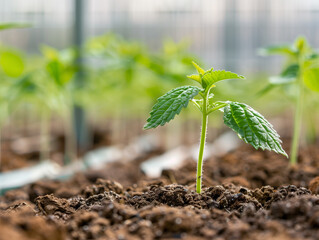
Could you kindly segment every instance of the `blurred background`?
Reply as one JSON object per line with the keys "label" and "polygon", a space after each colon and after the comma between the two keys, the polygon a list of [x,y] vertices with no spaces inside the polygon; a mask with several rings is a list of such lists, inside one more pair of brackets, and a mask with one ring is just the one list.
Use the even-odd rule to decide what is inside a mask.
{"label": "blurred background", "polygon": [[[299,35],[304,35],[313,46],[319,41],[318,25],[319,19],[319,2],[315,0],[262,0],[258,1],[250,0],[164,0],[153,2],[145,0],[93,0],[91,1],[83,1],[84,8],[81,17],[84,22],[84,39],[110,32],[116,33],[127,39],[133,39],[143,42],[150,48],[155,50],[161,48],[163,39],[169,38],[175,41],[188,40],[190,45],[189,50],[203,60],[207,66],[213,66],[217,68],[228,68],[245,73],[275,70],[276,63],[257,56],[255,49],[272,44],[292,42]],[[0,39],[3,43],[17,47],[29,53],[35,53],[39,51],[39,45],[46,44],[60,49],[73,45],[73,37],[75,13],[75,0],[54,1],[28,0],[0,0],[0,22],[26,22],[32,24],[31,28],[20,30],[13,30],[1,34]]]}
{"label": "blurred background", "polygon": [[[216,93],[216,98],[243,101],[253,106],[265,115],[284,134],[290,134],[285,129],[290,122],[281,123],[280,119],[289,119],[292,114],[291,100],[277,91],[261,98],[255,95],[266,86],[268,77],[280,73],[283,57],[262,57],[258,55],[258,49],[269,45],[292,42],[300,35],[305,36],[311,45],[317,48],[319,41],[319,1],[313,0],[163,0],[155,1],[139,0],[0,0],[0,23],[26,23],[30,26],[0,31],[0,53],[11,65],[2,66],[0,77],[2,83],[0,88],[2,157],[1,171],[5,171],[26,165],[24,158],[34,160],[50,158],[65,165],[88,150],[103,146],[128,144],[144,134],[158,135],[162,149],[168,149],[181,144],[197,144],[200,129],[199,114],[192,108],[182,113],[182,117],[165,127],[145,132],[141,129],[155,100],[171,88],[191,83],[185,76],[194,72],[191,61],[195,60],[205,68],[225,69],[246,76],[247,80],[241,83],[231,81],[221,84]],[[208,141],[212,141],[225,130],[221,126],[222,116],[211,118]]]}

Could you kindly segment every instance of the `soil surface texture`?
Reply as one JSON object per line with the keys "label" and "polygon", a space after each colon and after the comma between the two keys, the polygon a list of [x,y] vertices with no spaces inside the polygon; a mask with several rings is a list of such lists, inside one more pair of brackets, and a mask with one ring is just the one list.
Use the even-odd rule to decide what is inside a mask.
{"label": "soil surface texture", "polygon": [[44,240],[75,239],[79,240],[92,239],[174,239],[263,240],[267,239],[278,240],[298,239],[307,240],[319,239],[319,176],[319,151],[316,147],[300,150],[299,165],[290,167],[286,158],[267,152],[256,151],[246,145],[234,151],[218,158],[207,159],[204,164],[203,190],[201,194],[195,192],[196,163],[191,159],[178,170],[163,170],[161,178],[149,179],[140,171],[139,164],[146,159],[142,157],[130,163],[113,163],[101,170],[78,174],[68,181],[41,181],[6,193],[0,200],[0,239],[34,239]]}

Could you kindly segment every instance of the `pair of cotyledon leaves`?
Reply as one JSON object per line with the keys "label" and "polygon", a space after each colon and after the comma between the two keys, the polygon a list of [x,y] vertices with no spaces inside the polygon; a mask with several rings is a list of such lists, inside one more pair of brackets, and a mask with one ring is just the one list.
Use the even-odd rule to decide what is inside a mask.
{"label": "pair of cotyledon leaves", "polygon": [[[201,84],[203,88],[201,88],[194,86],[184,86],[176,88],[168,92],[159,98],[157,102],[153,107],[144,129],[156,128],[158,126],[162,126],[167,123],[180,113],[182,109],[187,107],[190,100],[192,99],[208,88],[212,88],[216,82],[228,79],[240,79],[244,77],[234,73],[223,70],[214,70],[212,69],[205,71],[196,64],[193,65],[197,68],[198,75],[187,76]],[[260,148],[263,150],[271,150],[284,155],[287,156],[281,145],[281,141],[279,136],[270,123],[259,113],[247,105],[242,103],[227,101],[223,109],[224,115],[223,119],[225,124],[238,134],[238,136],[246,142],[252,145],[256,149]]]}

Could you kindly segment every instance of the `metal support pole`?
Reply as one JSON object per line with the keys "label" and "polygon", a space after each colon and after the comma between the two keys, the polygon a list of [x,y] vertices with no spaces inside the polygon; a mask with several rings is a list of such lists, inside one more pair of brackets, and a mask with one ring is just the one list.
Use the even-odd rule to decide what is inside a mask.
{"label": "metal support pole", "polygon": [[[84,4],[85,0],[74,0],[74,27],[73,42],[76,47],[78,51],[77,60],[76,58],[75,63],[78,67],[78,71],[75,77],[75,89],[80,89],[84,87],[85,83],[85,74],[83,68],[84,63],[83,56],[83,51],[82,49],[84,41],[84,8]],[[77,148],[81,153],[89,148],[89,134],[85,112],[83,108],[75,103],[73,110],[74,127],[76,138]]]}

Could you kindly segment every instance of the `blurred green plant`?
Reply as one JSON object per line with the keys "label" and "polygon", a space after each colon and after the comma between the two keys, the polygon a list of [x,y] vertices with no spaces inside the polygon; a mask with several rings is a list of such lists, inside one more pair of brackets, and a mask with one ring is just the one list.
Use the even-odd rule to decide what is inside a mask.
{"label": "blurred green plant", "polygon": [[[157,102],[153,107],[144,129],[149,129],[158,127],[159,125],[163,126],[181,112],[182,108],[187,108],[189,101],[192,101],[202,114],[202,126],[198,160],[197,166],[196,189],[197,193],[201,193],[202,181],[202,171],[204,151],[207,129],[208,115],[218,110],[224,111],[224,123],[234,131],[247,143],[251,144],[256,149],[271,150],[288,157],[281,145],[281,141],[277,133],[269,122],[259,113],[247,105],[243,103],[228,101],[213,101],[214,95],[211,90],[216,87],[217,82],[228,79],[243,79],[244,77],[228,71],[212,69],[205,71],[194,62],[193,63],[199,74],[187,76],[191,79],[200,84],[200,87],[194,86],[184,86],[176,88],[168,92],[159,98]],[[201,99],[195,99],[196,95]]]}
{"label": "blurred green plant", "polygon": [[41,50],[44,57],[45,69],[44,73],[45,73],[43,80],[46,81],[49,88],[46,90],[52,92],[52,106],[55,106],[57,111],[62,115],[64,119],[65,143],[65,162],[66,164],[73,160],[77,158],[77,151],[75,131],[73,124],[74,122],[73,108],[75,101],[76,91],[74,87],[73,78],[78,70],[77,66],[75,64],[75,60],[77,55],[77,51],[73,48],[69,48],[62,50],[58,51],[58,50],[48,46],[43,46]]}
{"label": "blurred green plant", "polygon": [[[184,74],[192,71],[191,60],[195,57],[188,52],[189,45],[188,41],[175,42],[171,40],[165,40],[160,50],[152,52],[141,42],[126,40],[116,34],[105,34],[88,40],[85,45],[84,63],[85,84],[84,88],[76,88],[73,80],[74,76],[78,71],[78,67],[75,62],[78,52],[73,48],[58,50],[48,46],[41,47],[42,56],[28,57],[25,62],[25,56],[17,51],[4,46],[0,53],[0,66],[7,79],[5,85],[0,90],[6,93],[4,102],[8,103],[9,116],[26,107],[31,110],[27,114],[39,116],[41,124],[41,159],[48,158],[50,150],[50,124],[51,116],[55,114],[63,116],[65,128],[66,144],[66,159],[73,159],[77,153],[74,130],[72,109],[74,104],[82,106],[91,113],[104,114],[120,118],[133,117],[139,118],[144,115],[153,99],[163,94],[174,86],[185,84]],[[2,26],[7,29],[14,25]]]}
{"label": "blurred green plant", "polygon": [[[0,46],[0,66],[5,74],[10,77],[17,77],[21,75],[23,71],[24,67],[23,61],[19,55],[12,51],[5,51],[3,47],[4,46]],[[0,116],[0,129],[1,129],[4,123],[4,122],[8,115],[6,110],[7,106],[7,103],[5,98],[6,92],[4,87],[0,87],[0,92],[2,93],[0,99],[0,109],[1,107]],[[0,23],[0,31],[17,28],[22,28],[29,27],[30,25],[22,23]],[[1,140],[0,142],[0,165],[1,163]],[[1,134],[2,130],[1,130],[0,131],[0,141],[1,139]],[[1,81],[3,76],[0,75]],[[3,83],[3,81],[0,82]]]}
{"label": "blurred green plant", "polygon": [[[269,80],[269,85],[260,92],[260,96],[264,94],[276,87],[282,87],[287,95],[295,99],[295,110],[293,136],[291,145],[290,160],[291,165],[297,164],[298,150],[303,113],[303,108],[306,96],[312,96],[305,91],[311,90],[313,92],[319,92],[319,55],[313,48],[312,49],[304,37],[298,37],[292,45],[280,45],[264,48],[259,51],[261,55],[281,55],[286,57],[286,62],[283,67],[283,69],[279,76],[271,77]],[[311,100],[309,104],[314,103]],[[314,113],[316,112],[314,107]]]}
{"label": "blurred green plant", "polygon": [[[36,66],[28,66],[21,53],[6,49],[5,52],[5,64],[1,65],[4,71],[11,78],[6,82],[5,93],[5,101],[8,106],[8,114],[12,115],[22,109],[28,109],[31,115],[40,116],[40,139],[41,148],[40,151],[40,159],[42,160],[49,159],[50,143],[49,145],[50,133],[50,121],[51,111],[59,109],[58,103],[57,91],[51,81],[48,81],[48,77],[45,71],[45,65],[42,58],[41,61],[29,58],[27,62],[37,63]],[[6,57],[9,56],[10,60]]]}
{"label": "blurred green plant", "polygon": [[[184,73],[191,73],[191,55],[187,52],[188,44],[185,42],[176,43],[170,40],[164,41],[163,48],[156,52],[151,52],[142,43],[124,39],[117,35],[111,34],[96,37],[89,40],[86,45],[86,57],[89,64],[89,82],[86,91],[82,96],[83,105],[90,103],[92,107],[104,108],[111,113],[117,109],[123,109],[122,113],[132,117],[135,114],[144,115],[146,110],[149,106],[150,101],[159,96],[176,84],[182,84],[185,82]],[[97,102],[106,102],[109,104],[99,105],[94,104]],[[115,104],[120,108],[114,108]],[[94,95],[89,93],[94,91]],[[140,98],[135,98],[137,94]]]}
{"label": "blurred green plant", "polygon": [[0,31],[5,30],[11,29],[22,28],[26,28],[31,26],[30,24],[24,23],[0,23]]}
{"label": "blurred green plant", "polygon": [[[0,79],[1,83],[0,88],[0,117],[0,140],[1,136],[2,128],[6,121],[9,115],[7,96],[8,96],[8,87],[14,79],[21,76],[24,70],[25,66],[22,54],[17,51],[7,47],[0,45]],[[0,154],[1,156],[1,151]]]}
{"label": "blurred green plant", "polygon": [[76,158],[76,146],[75,144],[72,120],[73,96],[73,91],[71,81],[77,69],[74,65],[74,61],[76,53],[75,49],[67,49],[59,51],[49,46],[43,46],[41,50],[43,57],[35,59],[28,59],[32,66],[28,66],[18,52],[9,51],[6,48],[5,53],[4,64],[0,61],[1,66],[6,74],[11,77],[8,82],[6,88],[5,100],[8,106],[9,116],[20,109],[29,109],[33,115],[39,116],[40,120],[40,160],[49,159],[50,153],[50,127],[51,117],[53,113],[57,113],[63,116],[65,128],[66,143],[65,150],[65,162],[69,162],[72,159]]}

